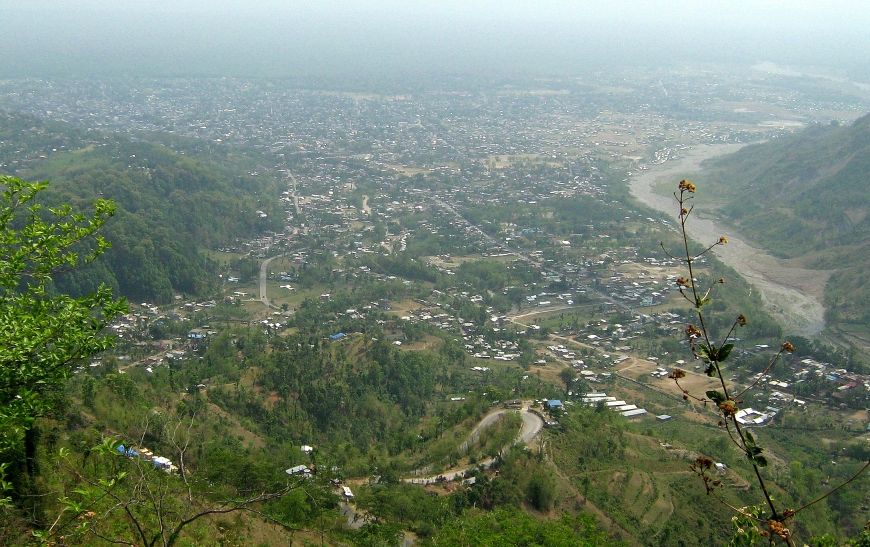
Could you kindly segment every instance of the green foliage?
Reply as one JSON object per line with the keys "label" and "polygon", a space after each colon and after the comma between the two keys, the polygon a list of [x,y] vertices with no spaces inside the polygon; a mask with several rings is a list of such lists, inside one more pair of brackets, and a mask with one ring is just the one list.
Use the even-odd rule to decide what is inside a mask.
{"label": "green foliage", "polygon": [[561,421],[562,431],[558,433],[560,447],[571,452],[576,458],[576,463],[580,468],[584,468],[596,460],[604,458],[619,459],[624,452],[625,448],[623,423],[619,420],[620,416],[604,409],[574,408],[570,414]]}
{"label": "green foliage", "polygon": [[89,448],[83,455],[63,448],[50,461],[53,476],[59,480],[56,486],[60,504],[57,514],[46,527],[34,531],[33,535],[42,544],[56,543],[89,545],[101,541],[150,546],[161,545],[165,547],[188,541],[199,543],[206,539],[211,542],[218,539],[212,531],[203,536],[200,525],[209,515],[231,513],[275,500],[280,503],[283,497],[301,486],[291,483],[280,470],[251,495],[237,489],[217,491],[201,476],[182,470],[180,476],[158,469],[147,459],[134,455],[129,457],[118,453],[119,442],[105,437],[98,445]]}
{"label": "green foliage", "polygon": [[461,517],[454,519],[440,530],[428,541],[423,545],[458,545],[497,546],[509,545],[524,546],[593,546],[616,545],[597,529],[591,517],[585,515],[573,516],[566,515],[557,520],[540,520],[514,509],[498,509],[492,512],[470,511]]}
{"label": "green foliage", "polygon": [[866,174],[870,168],[870,116],[864,116],[849,126],[814,126],[793,135],[745,148],[735,154],[713,161],[704,176],[723,199],[721,210],[748,236],[781,257],[799,257],[818,267],[836,270],[827,285],[825,294],[829,320],[842,325],[867,325],[870,320],[870,293],[864,280],[870,254],[870,216],[868,207]]}
{"label": "green foliage", "polygon": [[439,278],[438,272],[432,268],[427,267],[418,260],[410,257],[408,252],[388,255],[380,255],[374,254],[366,255],[358,261],[360,265],[369,267],[374,272],[398,276],[406,279],[427,282],[436,282]]}
{"label": "green foliage", "polygon": [[353,544],[368,547],[378,547],[398,545],[402,536],[402,531],[400,525],[396,523],[387,521],[376,521],[364,525],[357,533],[353,535]]}
{"label": "green foliage", "polygon": [[356,503],[358,507],[377,517],[379,521],[387,521],[397,523],[421,536],[430,534],[432,530],[451,520],[454,516],[450,498],[430,493],[416,485],[404,484],[385,485],[381,484],[361,489],[356,494]]}
{"label": "green foliage", "polygon": [[487,291],[500,292],[510,286],[536,281],[539,276],[525,263],[519,262],[509,265],[499,262],[484,260],[464,261],[456,271],[456,283],[469,285],[482,292]]}
{"label": "green foliage", "polygon": [[95,234],[114,213],[113,203],[98,199],[90,215],[74,212],[69,206],[45,207],[36,200],[46,184],[29,183],[4,175],[0,180],[0,246],[3,250],[0,259],[0,351],[0,463],[8,465],[18,474],[33,474],[34,445],[26,440],[36,418],[50,412],[65,380],[82,360],[111,346],[112,338],[102,332],[103,327],[126,310],[124,301],[113,299],[109,289],[103,286],[90,294],[76,298],[51,292],[51,280],[58,270],[74,268],[94,260],[107,248],[107,242]]}
{"label": "green foliage", "polygon": [[530,477],[527,489],[527,499],[531,506],[537,510],[545,512],[551,510],[556,500],[556,488],[555,481],[551,474],[543,470],[539,470]]}
{"label": "green foliage", "polygon": [[[0,162],[16,151],[37,145],[27,140],[34,135],[42,142],[61,140],[69,144],[64,152],[56,152],[46,159],[31,164],[27,177],[53,180],[43,199],[50,204],[69,203],[80,209],[96,195],[115,201],[117,221],[106,227],[105,237],[112,245],[99,260],[57,276],[54,280],[63,291],[73,294],[88,294],[104,283],[128,297],[164,303],[172,301],[173,292],[202,295],[214,289],[217,277],[216,267],[202,254],[203,250],[229,244],[236,240],[280,227],[280,214],[275,200],[260,198],[277,195],[277,183],[243,175],[246,161],[215,154],[208,156],[193,151],[182,142],[173,142],[174,150],[158,144],[129,140],[119,136],[97,138],[81,134],[67,125],[46,123],[24,116],[5,115],[3,121],[10,128],[20,128],[8,135],[9,150],[0,145]],[[257,210],[265,211],[268,216],[262,219]]]}

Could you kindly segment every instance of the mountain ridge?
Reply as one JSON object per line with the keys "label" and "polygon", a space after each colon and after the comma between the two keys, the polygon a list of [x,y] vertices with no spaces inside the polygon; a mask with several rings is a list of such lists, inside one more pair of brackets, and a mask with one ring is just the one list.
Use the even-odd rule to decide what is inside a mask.
{"label": "mountain ridge", "polygon": [[[171,148],[160,142],[80,130],[59,122],[45,122],[30,116],[0,113],[0,165],[6,164],[14,175],[31,180],[49,180],[44,199],[50,203],[70,203],[77,208],[87,208],[96,195],[114,200],[117,206],[116,216],[105,227],[105,236],[114,246],[96,262],[57,281],[61,289],[79,294],[93,290],[99,283],[106,283],[125,296],[164,303],[170,301],[174,293],[205,295],[211,292],[217,279],[216,266],[205,257],[203,251],[228,244],[239,237],[252,237],[267,230],[280,229],[281,216],[271,197],[278,194],[277,181],[254,178],[247,171],[248,165],[229,157],[207,156],[198,150],[186,149],[177,139]],[[265,211],[265,218],[256,211]]]}
{"label": "mountain ridge", "polygon": [[870,265],[870,202],[867,197],[870,187],[866,174],[870,172],[870,115],[865,115],[850,125],[815,125],[791,135],[763,143],[748,146],[730,155],[708,161],[704,165],[703,180],[716,192],[718,203],[714,211],[753,241],[781,258],[795,259],[810,268],[835,270],[824,289],[828,321],[835,332],[851,332],[850,338],[855,342],[855,329],[862,331],[870,321],[870,292],[863,274]]}

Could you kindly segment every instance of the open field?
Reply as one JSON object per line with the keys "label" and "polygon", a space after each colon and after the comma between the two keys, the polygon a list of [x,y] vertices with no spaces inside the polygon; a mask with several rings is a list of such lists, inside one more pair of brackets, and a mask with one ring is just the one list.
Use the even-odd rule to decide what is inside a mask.
{"label": "open field", "polygon": [[422,305],[412,299],[406,299],[398,301],[392,301],[390,313],[394,314],[400,317],[406,315],[414,310],[420,309]]}
{"label": "open field", "polygon": [[440,338],[430,335],[424,335],[421,340],[410,343],[406,343],[401,346],[401,349],[408,351],[433,351],[443,344],[443,342]]}
{"label": "open field", "polygon": [[[671,378],[654,378],[649,375],[658,367],[662,367],[668,370],[679,367],[686,372],[686,376],[680,380],[680,384],[693,395],[703,397],[706,390],[721,389],[719,381],[704,374],[693,371],[691,366],[686,365],[664,364],[656,363],[642,359],[632,357],[618,366],[617,370],[620,375],[648,384],[658,389],[681,398],[682,393]],[[726,382],[730,389],[731,384]]]}

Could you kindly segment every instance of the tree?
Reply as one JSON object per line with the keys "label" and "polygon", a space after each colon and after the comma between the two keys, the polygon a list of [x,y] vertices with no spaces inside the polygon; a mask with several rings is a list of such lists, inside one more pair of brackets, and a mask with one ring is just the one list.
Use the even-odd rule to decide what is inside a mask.
{"label": "tree", "polygon": [[5,474],[32,477],[35,473],[35,419],[51,411],[65,380],[82,360],[109,347],[113,337],[104,333],[104,327],[126,310],[125,301],[114,299],[108,287],[102,286],[93,293],[77,297],[53,292],[53,276],[93,261],[109,247],[108,243],[97,233],[115,212],[114,203],[103,199],[95,200],[91,214],[76,213],[67,205],[48,207],[38,203],[37,196],[48,184],[28,182],[9,176],[0,176],[0,319],[0,434],[0,478]]}
{"label": "tree", "polygon": [[572,382],[576,379],[576,372],[571,367],[567,367],[562,369],[559,373],[560,379],[564,382],[565,386],[565,392],[566,398],[571,387]]}
{"label": "tree", "polygon": [[555,481],[552,475],[544,470],[539,470],[534,473],[529,482],[526,493],[527,501],[537,510],[545,512],[551,510],[555,502],[556,494],[555,487],[556,489]]}

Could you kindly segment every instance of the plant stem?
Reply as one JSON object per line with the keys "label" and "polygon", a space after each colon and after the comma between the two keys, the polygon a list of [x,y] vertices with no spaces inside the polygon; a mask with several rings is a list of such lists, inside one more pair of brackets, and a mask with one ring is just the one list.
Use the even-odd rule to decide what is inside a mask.
{"label": "plant stem", "polygon": [[[713,354],[714,347],[711,342],[707,326],[701,309],[702,303],[697,291],[694,274],[693,262],[694,258],[690,252],[686,224],[691,209],[683,215],[685,201],[684,196],[685,191],[681,190],[678,199],[680,210],[680,218],[681,232],[689,275],[689,282],[695,302],[695,311],[699,321],[702,334],[709,350],[708,357],[713,365],[723,391],[726,401],[731,399],[718,362],[718,356]],[[766,501],[771,510],[771,519],[780,520],[779,514],[770,495],[765,482],[756,463],[747,447],[745,436],[735,417],[733,421],[744,451],[752,466]],[[725,420],[729,419],[729,416],[725,415]]]}

